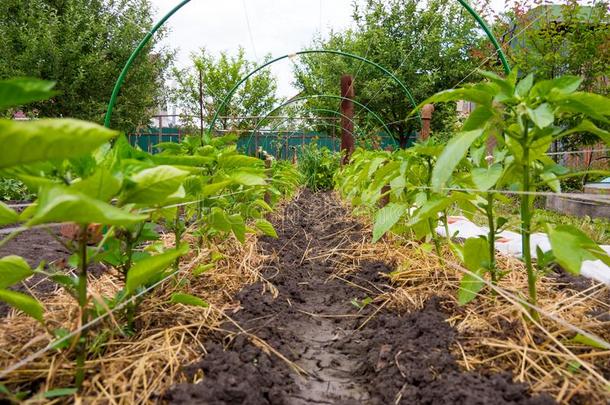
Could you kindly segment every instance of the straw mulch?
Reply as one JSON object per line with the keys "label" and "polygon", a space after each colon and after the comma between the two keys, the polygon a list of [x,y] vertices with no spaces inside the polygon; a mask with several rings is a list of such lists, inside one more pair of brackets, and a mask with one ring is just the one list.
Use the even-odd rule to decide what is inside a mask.
{"label": "straw mulch", "polygon": [[[434,295],[446,298],[446,305],[451,315],[447,321],[461,333],[453,353],[465,369],[498,372],[512,372],[515,380],[529,384],[535,392],[547,392],[560,403],[604,404],[610,402],[610,350],[596,348],[573,342],[577,332],[549,317],[558,318],[610,342],[610,291],[607,285],[592,282],[590,287],[579,292],[549,275],[538,280],[538,305],[541,309],[541,322],[537,325],[527,319],[525,306],[484,289],[474,301],[461,308],[457,303],[456,295],[464,269],[450,249],[445,249],[442,264],[434,251],[423,249],[420,244],[396,235],[387,235],[384,239],[374,244],[364,240],[354,252],[344,255],[337,267],[339,274],[358,271],[361,261],[380,260],[390,264],[396,269],[388,277],[393,290],[377,297],[374,302],[378,307],[406,311],[422,308],[425,301]],[[508,273],[498,286],[523,299],[527,293],[527,279],[523,264],[517,259],[497,255],[498,267]],[[372,229],[366,217],[360,217],[362,223]]]}
{"label": "straw mulch", "polygon": [[[231,310],[231,297],[245,285],[259,280],[259,270],[263,259],[256,251],[257,237],[251,234],[244,246],[232,238],[212,248],[225,255],[214,268],[196,278],[190,273],[197,265],[209,263],[212,250],[205,248],[182,259],[179,273],[146,295],[140,305],[136,323],[137,333],[130,337],[118,333],[117,320],[110,317],[92,328],[90,336],[94,336],[94,352],[87,362],[87,376],[82,395],[75,400],[87,403],[122,404],[155,403],[170,385],[181,381],[180,367],[200,358],[205,351],[202,341],[209,332],[217,328],[223,319],[223,312]],[[2,382],[11,388],[29,388],[41,393],[50,389],[73,386],[74,370],[73,353],[68,351],[51,350],[20,368]],[[50,334],[34,320],[14,312],[0,321],[0,369],[4,369],[46,346],[53,340]],[[50,329],[61,327],[74,331],[79,325],[72,321],[78,318],[78,308],[71,297],[61,290],[45,301],[46,317]],[[123,286],[116,272],[110,270],[98,278],[90,278],[90,290],[93,298],[100,302],[102,296],[112,296]],[[187,293],[202,298],[210,304],[208,308],[171,304],[170,297],[175,292]],[[38,394],[29,403],[50,402]],[[173,237],[169,235],[163,238],[167,246],[173,245]],[[75,398],[65,397],[54,401],[62,401]]]}

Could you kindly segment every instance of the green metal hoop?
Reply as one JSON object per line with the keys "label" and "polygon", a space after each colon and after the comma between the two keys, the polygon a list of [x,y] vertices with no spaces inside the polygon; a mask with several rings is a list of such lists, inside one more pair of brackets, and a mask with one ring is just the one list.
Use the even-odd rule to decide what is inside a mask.
{"label": "green metal hoop", "polygon": [[[313,54],[331,54],[338,55],[354,59],[370,65],[380,70],[401,87],[406,96],[415,109],[417,104],[411,93],[404,83],[391,72],[382,66],[372,61],[357,55],[341,51],[333,50],[306,50],[290,54],[287,54],[273,59],[259,66],[250,72],[239,81],[229,92],[223,99],[216,111],[210,124],[208,131],[210,133],[212,132],[222,110],[228,103],[239,87],[255,74],[261,70],[275,63],[287,58],[292,58],[300,55]],[[420,124],[422,124],[421,120],[420,116]]]}
{"label": "green metal hoop", "polygon": [[[134,61],[157,31],[179,10],[192,0],[183,0],[172,9],[156,23],[140,42],[128,59],[117,80],[110,98],[105,116],[104,125],[109,128],[114,108],[118,95],[126,77]],[[470,6],[466,0],[457,0],[479,24],[494,47],[502,64],[506,74],[510,73],[511,69],[505,54],[491,30],[480,15]],[[402,82],[398,81],[403,89],[407,89]],[[212,128],[216,121],[217,117],[215,117],[212,123]],[[414,99],[409,101],[414,103]],[[360,59],[364,61],[364,58]]]}

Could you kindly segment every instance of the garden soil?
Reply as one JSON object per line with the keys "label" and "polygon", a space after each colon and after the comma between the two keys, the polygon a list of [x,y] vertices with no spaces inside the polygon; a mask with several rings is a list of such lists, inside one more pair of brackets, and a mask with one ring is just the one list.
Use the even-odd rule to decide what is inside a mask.
{"label": "garden soil", "polygon": [[[56,226],[50,230],[56,236],[53,236],[43,229],[30,229],[20,234],[0,248],[0,257],[11,255],[15,255],[23,257],[33,269],[44,261],[47,265],[53,263],[58,266],[63,266],[70,257],[70,252],[57,239],[61,237]],[[22,283],[10,288],[14,290],[35,295],[40,301],[57,291],[58,286],[46,277],[42,275],[35,275]],[[99,276],[104,269],[98,264],[92,265],[90,271],[93,276]],[[6,316],[10,309],[7,304],[0,302],[0,317]]]}
{"label": "garden soil", "polygon": [[189,382],[175,385],[163,395],[166,402],[177,404],[520,404],[554,404],[547,395],[533,395],[526,385],[513,382],[510,374],[485,374],[463,371],[452,354],[459,334],[446,322],[453,304],[437,298],[430,299],[421,310],[401,314],[378,308],[375,302],[365,305],[368,300],[389,289],[384,275],[394,270],[387,263],[371,261],[360,263],[360,271],[340,278],[334,276],[334,268],[341,254],[348,254],[359,242],[370,237],[359,222],[351,218],[332,194],[303,191],[285,210],[282,220],[274,222],[279,238],[262,238],[260,248],[268,258],[262,275],[278,289],[275,295],[262,281],[246,287],[235,297],[240,309],[226,314],[230,318],[217,333],[205,341],[206,353],[199,362],[183,366]]}

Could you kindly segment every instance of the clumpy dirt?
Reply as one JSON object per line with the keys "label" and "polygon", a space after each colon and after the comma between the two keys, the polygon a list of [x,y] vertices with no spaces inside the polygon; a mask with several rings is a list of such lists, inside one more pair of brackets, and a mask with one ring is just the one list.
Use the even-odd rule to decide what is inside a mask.
{"label": "clumpy dirt", "polygon": [[304,192],[287,206],[282,220],[275,223],[279,239],[263,238],[259,246],[268,258],[262,275],[278,289],[276,298],[262,281],[246,287],[235,297],[241,308],[237,312],[226,314],[233,320],[223,323],[223,330],[206,342],[207,354],[198,362],[185,366],[183,371],[190,383],[177,384],[164,394],[164,401],[178,404],[500,404],[554,404],[548,396],[533,396],[527,386],[513,382],[509,374],[484,374],[462,371],[452,353],[458,333],[445,321],[449,317],[450,305],[437,298],[429,300],[422,310],[399,314],[377,308],[374,302],[363,307],[362,302],[390,289],[383,274],[392,271],[391,266],[379,261],[360,262],[360,272],[342,278],[334,277],[333,268],[341,253],[346,254],[359,242],[370,237],[363,230],[361,224],[349,217],[332,194]]}
{"label": "clumpy dirt", "polygon": [[[48,263],[60,260],[67,260],[70,255],[66,248],[43,229],[31,229],[20,234],[0,248],[0,257],[11,255],[15,255],[23,257],[31,267],[37,267],[42,260]],[[19,284],[12,287],[13,290],[28,293],[33,292],[38,298],[42,298],[51,294],[56,290],[56,284],[41,275],[34,275],[34,276]],[[6,316],[9,310],[8,305],[0,302],[0,317]]]}
{"label": "clumpy dirt", "polygon": [[[47,269],[50,263],[55,263],[59,264],[64,263],[68,260],[71,254],[56,238],[60,237],[58,228],[55,227],[50,230],[56,237],[53,236],[43,229],[37,228],[24,231],[6,244],[0,248],[0,257],[11,255],[15,255],[23,257],[33,269],[44,261],[47,265]],[[12,285],[11,289],[22,292],[35,295],[39,300],[52,294],[57,290],[58,286],[46,277],[42,275],[37,274],[18,284],[13,286]],[[98,264],[93,264],[90,269],[92,275],[99,275],[103,270],[102,266]],[[0,317],[6,316],[10,308],[7,304],[0,302]],[[2,238],[7,235],[0,235]]]}

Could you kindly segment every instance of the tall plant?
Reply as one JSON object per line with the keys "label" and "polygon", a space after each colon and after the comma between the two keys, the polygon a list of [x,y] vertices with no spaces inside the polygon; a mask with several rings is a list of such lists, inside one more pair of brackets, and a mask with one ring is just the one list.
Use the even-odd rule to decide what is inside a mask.
{"label": "tall plant", "polygon": [[[439,191],[451,185],[453,171],[474,143],[480,139],[494,138],[500,147],[506,147],[508,153],[503,160],[503,168],[497,183],[517,192],[520,198],[522,253],[527,273],[529,300],[532,305],[536,305],[536,275],[532,263],[531,240],[532,208],[535,192],[544,186],[560,192],[559,178],[566,175],[566,170],[558,165],[546,154],[552,142],[577,133],[588,132],[601,138],[606,144],[610,144],[610,134],[596,126],[593,121],[608,122],[610,115],[610,99],[600,95],[576,91],[582,79],[574,76],[565,76],[550,80],[534,81],[534,75],[530,74],[519,80],[516,69],[505,79],[493,73],[481,72],[487,81],[441,92],[431,97],[423,103],[446,102],[466,99],[478,105],[464,125],[467,130],[456,134],[440,155],[432,174],[432,189]],[[557,249],[558,235],[566,232],[566,227],[548,228],[556,260],[570,271],[579,273],[581,260],[565,260],[567,252],[580,259],[589,258],[599,258],[610,264],[610,258],[595,244],[579,232],[579,241],[561,250]],[[575,126],[559,125],[560,119],[562,123],[577,121]],[[530,312],[533,318],[538,318],[537,312],[532,308]]]}

